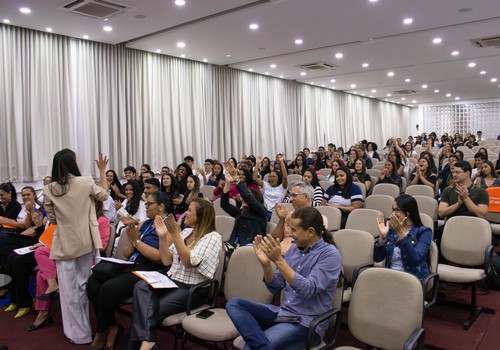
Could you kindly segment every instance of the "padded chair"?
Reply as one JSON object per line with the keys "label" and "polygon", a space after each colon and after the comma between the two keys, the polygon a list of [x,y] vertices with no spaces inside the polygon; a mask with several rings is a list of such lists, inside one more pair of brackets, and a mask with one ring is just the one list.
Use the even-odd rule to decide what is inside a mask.
{"label": "padded chair", "polygon": [[[381,161],[377,158],[371,158],[372,162],[373,167],[374,166],[380,162]],[[366,169],[369,170],[371,169]]]}
{"label": "padded chair", "polygon": [[223,236],[222,237],[223,242],[225,242],[229,240],[235,224],[235,218],[225,215],[223,216],[216,216],[215,219],[215,223],[216,231]]}
{"label": "padded chair", "polygon": [[493,252],[493,248],[491,245],[491,225],[484,219],[475,217],[461,216],[457,216],[448,219],[445,225],[440,247],[442,255],[445,259],[454,265],[444,264],[438,264],[438,268],[440,280],[451,283],[467,284],[472,288],[471,297],[471,313],[469,319],[464,323],[463,328],[468,330],[484,309],[477,306],[476,289],[476,283],[482,280],[488,275]]}
{"label": "padded chair", "polygon": [[[274,210],[271,217],[270,222],[277,224],[279,223],[279,218],[277,214],[276,210]],[[281,205],[288,209],[288,210],[293,212],[294,210],[293,204],[291,203],[280,203],[280,205]]]}
{"label": "padded chair", "polygon": [[[221,208],[221,199],[219,198],[213,202],[214,207],[216,216],[230,216],[228,213]],[[229,201],[232,205],[236,206],[236,202],[234,199],[230,198]]]}
{"label": "padded chair", "polygon": [[375,169],[376,170],[382,171],[384,169],[384,165],[385,163],[386,162],[382,161],[373,166],[371,170]]}
{"label": "padded chair", "polygon": [[424,226],[426,226],[430,228],[432,232],[432,239],[434,239],[434,225],[435,223],[431,217],[425,213],[419,212],[419,215],[422,222]]}
{"label": "padded chair", "polygon": [[419,210],[420,213],[424,213],[431,217],[432,221],[437,224],[438,216],[438,203],[436,199],[425,196],[415,195],[413,196],[417,202]]}
{"label": "padded chair", "polygon": [[323,191],[326,191],[329,187],[333,185],[333,182],[331,182],[327,180],[322,180],[320,181],[319,181],[321,188],[322,186]]}
{"label": "padded chair", "polygon": [[390,196],[386,195],[376,194],[372,194],[371,196],[367,197],[365,201],[364,208],[369,209],[374,209],[379,211],[383,213],[385,219],[388,219],[392,213],[392,203],[394,202],[394,198]]}
{"label": "padded chair", "polygon": [[266,234],[271,234],[273,232],[277,225],[276,223],[268,222],[266,228]]}
{"label": "padded chair", "polygon": [[435,198],[434,196],[435,190],[429,186],[425,185],[411,185],[406,188],[405,193],[406,194],[413,196],[417,195],[430,197],[431,198]]}
{"label": "padded chair", "polygon": [[328,177],[331,173],[332,169],[328,168],[321,168],[323,169],[319,169],[320,174],[326,177]]}
{"label": "padded chair", "polygon": [[[262,280],[263,276],[262,268],[255,255],[253,247],[247,246],[237,248],[230,258],[224,281],[224,295],[226,300],[236,297],[247,299],[259,303],[272,303],[273,296],[269,291]],[[211,317],[204,319],[199,318],[194,315],[190,315],[182,320],[182,326],[184,330],[183,337],[183,345],[187,337],[196,339],[205,342],[215,343],[228,341],[236,338],[239,334],[224,308],[211,308],[210,310],[215,313]]]}
{"label": "padded chair", "polygon": [[425,310],[429,309],[430,307],[434,305],[437,299],[439,288],[438,260],[439,254],[437,244],[432,240],[429,251],[428,264],[430,272],[430,275],[426,277],[422,280],[422,284],[426,293],[428,293],[432,291],[430,300],[424,302],[424,306]]}
{"label": "padded chair", "polygon": [[[348,325],[350,333],[357,339],[376,348],[397,350],[402,349],[424,349],[424,331],[422,327],[424,308],[424,295],[420,281],[412,274],[395,270],[383,268],[371,268],[362,271],[355,281],[348,311]],[[347,350],[358,348],[347,346],[336,348],[337,349]]]}
{"label": "padded chair", "polygon": [[399,187],[398,186],[394,184],[384,183],[378,183],[373,187],[372,194],[381,194],[388,195],[394,198],[395,198],[399,196],[401,191]]}
{"label": "padded chair", "polygon": [[214,195],[213,190],[214,192],[215,186],[209,185],[205,185],[200,188],[200,192],[204,195],[203,196],[207,198],[211,201],[213,201]]}
{"label": "padded chair", "polygon": [[366,187],[364,183],[357,182],[353,182],[353,186],[354,185],[358,186],[361,190],[363,197],[363,201],[366,197]]}
{"label": "padded chair", "polygon": [[296,174],[291,174],[287,176],[287,182],[290,183],[294,183],[300,181],[302,181],[302,175]]}
{"label": "padded chair", "polygon": [[349,301],[352,293],[352,288],[353,274],[355,269],[364,266],[373,266],[374,237],[369,232],[360,230],[347,229],[343,229],[334,233],[333,236],[334,244],[340,252],[344,277],[344,294],[343,301],[345,302]]}
{"label": "padded chair", "polygon": [[369,175],[373,178],[379,178],[382,172],[380,170],[373,168],[371,169],[367,169],[366,172]]}
{"label": "padded chair", "polygon": [[328,222],[328,227],[326,227],[330,232],[339,230],[340,229],[342,213],[341,213],[340,209],[334,207],[328,206],[317,206],[319,207],[315,207],[319,212],[327,218]]}
{"label": "padded chair", "polygon": [[109,238],[107,245],[104,252],[106,257],[111,257],[114,245],[116,233],[116,230],[114,225],[110,225],[110,229]]}
{"label": "padded chair", "polygon": [[378,237],[379,235],[377,219],[378,214],[382,212],[372,209],[359,208],[352,211],[349,215],[346,224],[346,229],[352,229],[366,231],[370,233],[374,237]]}
{"label": "padded chair", "polygon": [[486,221],[487,219],[490,223],[493,235],[500,235],[500,213],[490,212],[488,212],[486,216]]}

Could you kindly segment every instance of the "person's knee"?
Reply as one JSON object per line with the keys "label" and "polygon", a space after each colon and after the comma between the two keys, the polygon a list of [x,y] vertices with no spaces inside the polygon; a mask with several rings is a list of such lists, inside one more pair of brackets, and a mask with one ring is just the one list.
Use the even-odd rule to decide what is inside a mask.
{"label": "person's knee", "polygon": [[238,309],[242,307],[242,301],[243,299],[237,297],[230,299],[226,304],[226,310],[229,309]]}

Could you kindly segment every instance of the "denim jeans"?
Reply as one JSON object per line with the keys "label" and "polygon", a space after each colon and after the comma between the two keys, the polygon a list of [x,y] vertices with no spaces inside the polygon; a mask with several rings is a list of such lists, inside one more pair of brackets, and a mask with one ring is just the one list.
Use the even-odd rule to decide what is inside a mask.
{"label": "denim jeans", "polygon": [[[233,323],[245,341],[245,350],[253,349],[266,350],[290,350],[304,348],[306,344],[307,338],[308,328],[296,323],[274,323],[277,314],[265,306],[261,304],[238,298],[232,298],[226,305],[226,309]],[[321,341],[317,334],[313,342],[317,344]]]}

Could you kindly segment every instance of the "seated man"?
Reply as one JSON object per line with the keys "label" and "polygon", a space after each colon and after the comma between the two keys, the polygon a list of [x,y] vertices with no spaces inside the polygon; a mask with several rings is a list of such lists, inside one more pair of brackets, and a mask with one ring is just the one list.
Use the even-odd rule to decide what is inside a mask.
{"label": "seated man", "polygon": [[[264,305],[238,298],[231,299],[226,306],[228,314],[245,341],[245,349],[299,349],[304,347],[307,340],[308,328],[313,318],[331,308],[341,268],[341,260],[339,252],[329,241],[329,235],[324,229],[322,216],[318,210],[312,207],[305,207],[295,211],[291,216],[290,224],[295,242],[283,259],[279,242],[269,235],[264,238],[258,236],[254,241],[254,251],[263,269],[265,286],[276,296],[284,289],[283,303],[279,307],[274,305]],[[328,325],[325,321],[317,327],[313,345],[319,344]],[[276,265],[277,271],[272,270],[271,261]]]}

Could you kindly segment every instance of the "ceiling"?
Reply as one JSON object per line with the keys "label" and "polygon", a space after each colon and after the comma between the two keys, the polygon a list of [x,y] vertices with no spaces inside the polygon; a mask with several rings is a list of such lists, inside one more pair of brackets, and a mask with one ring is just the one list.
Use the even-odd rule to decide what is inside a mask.
{"label": "ceiling", "polygon": [[[61,10],[60,6],[76,2],[60,0],[0,0],[0,20],[9,19],[11,25],[45,31],[47,27],[52,27],[52,33],[81,38],[87,34],[90,40],[112,44],[126,43],[127,47],[199,61],[258,73],[377,98],[411,105],[500,98],[500,48],[490,47],[479,48],[472,43],[471,39],[500,36],[500,0],[259,0],[185,0],[185,5],[177,7],[174,0],[105,0],[106,2],[127,5],[123,12],[114,15],[94,18]],[[333,65],[334,69],[308,71],[299,66],[319,62]],[[31,8],[31,14],[23,14],[18,9],[23,6]],[[411,90],[416,93],[396,94],[399,90]],[[80,0],[76,6],[86,5],[90,0]],[[103,26],[112,26],[112,32],[104,32]],[[433,44],[433,38],[442,38],[441,44]],[[413,22],[407,25],[402,22],[406,18],[412,18]],[[248,28],[253,22],[260,27],[255,30]],[[187,45],[183,48],[177,47],[177,43],[182,41]],[[301,39],[303,44],[295,44],[295,39]],[[336,53],[343,53],[343,58],[336,58]],[[459,51],[458,55],[451,55],[452,51]],[[101,6],[100,0],[92,0]]]}

